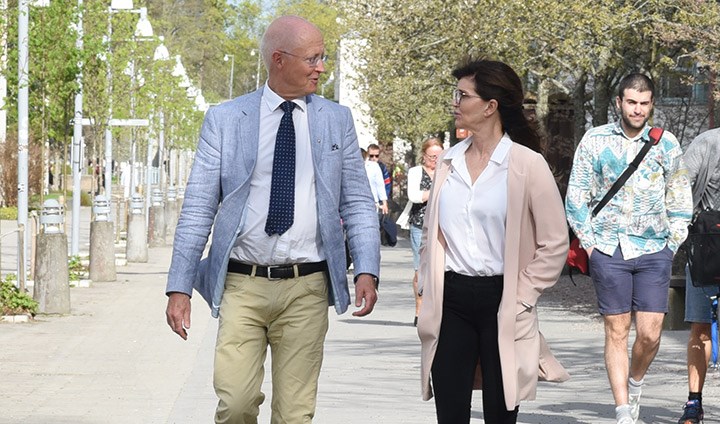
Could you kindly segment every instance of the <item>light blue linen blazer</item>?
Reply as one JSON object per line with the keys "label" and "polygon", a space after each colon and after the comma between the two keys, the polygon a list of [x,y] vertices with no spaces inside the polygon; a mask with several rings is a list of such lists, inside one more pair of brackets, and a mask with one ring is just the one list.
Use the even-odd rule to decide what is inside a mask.
{"label": "light blue linen blazer", "polygon": [[[244,225],[252,173],[257,161],[260,108],[263,88],[209,109],[204,120],[175,235],[173,252],[166,292],[181,292],[191,296],[194,287],[208,303],[213,316],[218,317],[230,252]],[[339,314],[344,313],[350,304],[344,242],[346,234],[356,274],[367,273],[379,277],[380,252],[379,225],[375,207],[360,152],[351,112],[348,108],[318,96],[310,95],[306,97],[317,203],[317,211],[323,251],[330,269],[329,302]],[[212,240],[207,258],[201,259],[212,229]]]}

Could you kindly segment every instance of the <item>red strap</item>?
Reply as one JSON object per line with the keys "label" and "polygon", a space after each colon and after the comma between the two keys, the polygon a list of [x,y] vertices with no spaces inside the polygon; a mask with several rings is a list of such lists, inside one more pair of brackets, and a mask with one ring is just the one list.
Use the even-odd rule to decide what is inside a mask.
{"label": "red strap", "polygon": [[664,131],[662,128],[658,127],[652,127],[649,132],[649,136],[652,141],[653,141],[653,145],[659,144],[658,143],[662,137]]}

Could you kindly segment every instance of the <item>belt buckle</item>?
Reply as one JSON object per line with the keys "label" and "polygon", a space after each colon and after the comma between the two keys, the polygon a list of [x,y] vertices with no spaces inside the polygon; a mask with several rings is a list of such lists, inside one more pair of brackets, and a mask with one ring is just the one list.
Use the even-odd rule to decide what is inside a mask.
{"label": "belt buckle", "polygon": [[284,266],[267,266],[267,279],[270,281],[277,281],[283,279],[280,277],[272,277],[272,270],[275,269],[283,267]]}

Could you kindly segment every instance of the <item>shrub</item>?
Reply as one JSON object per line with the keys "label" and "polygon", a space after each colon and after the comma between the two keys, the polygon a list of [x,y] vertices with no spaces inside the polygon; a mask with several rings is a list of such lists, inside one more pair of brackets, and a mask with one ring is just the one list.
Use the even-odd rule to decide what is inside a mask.
{"label": "shrub", "polygon": [[38,303],[28,294],[19,290],[14,283],[16,279],[15,274],[8,274],[4,280],[0,281],[0,312],[4,315],[10,315],[27,314],[36,315],[38,308]]}
{"label": "shrub", "polygon": [[82,279],[88,272],[88,268],[82,264],[79,256],[76,255],[69,258],[68,262],[69,278],[70,281],[78,281]]}
{"label": "shrub", "polygon": [[80,200],[81,206],[92,206],[92,197],[89,193],[82,191],[84,192],[81,192]]}
{"label": "shrub", "polygon": [[17,212],[17,207],[0,207],[0,220],[17,220],[18,210]]}

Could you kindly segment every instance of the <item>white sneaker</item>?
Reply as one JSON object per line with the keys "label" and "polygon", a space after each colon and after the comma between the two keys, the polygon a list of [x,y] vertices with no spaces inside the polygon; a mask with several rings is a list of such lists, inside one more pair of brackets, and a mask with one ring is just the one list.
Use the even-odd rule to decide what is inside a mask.
{"label": "white sneaker", "polygon": [[639,419],[640,401],[641,393],[635,394],[637,395],[629,394],[628,398],[631,411],[631,417],[634,423]]}
{"label": "white sneaker", "polygon": [[634,424],[635,420],[631,416],[630,410],[630,406],[626,404],[627,405],[622,405],[615,408],[617,424]]}

